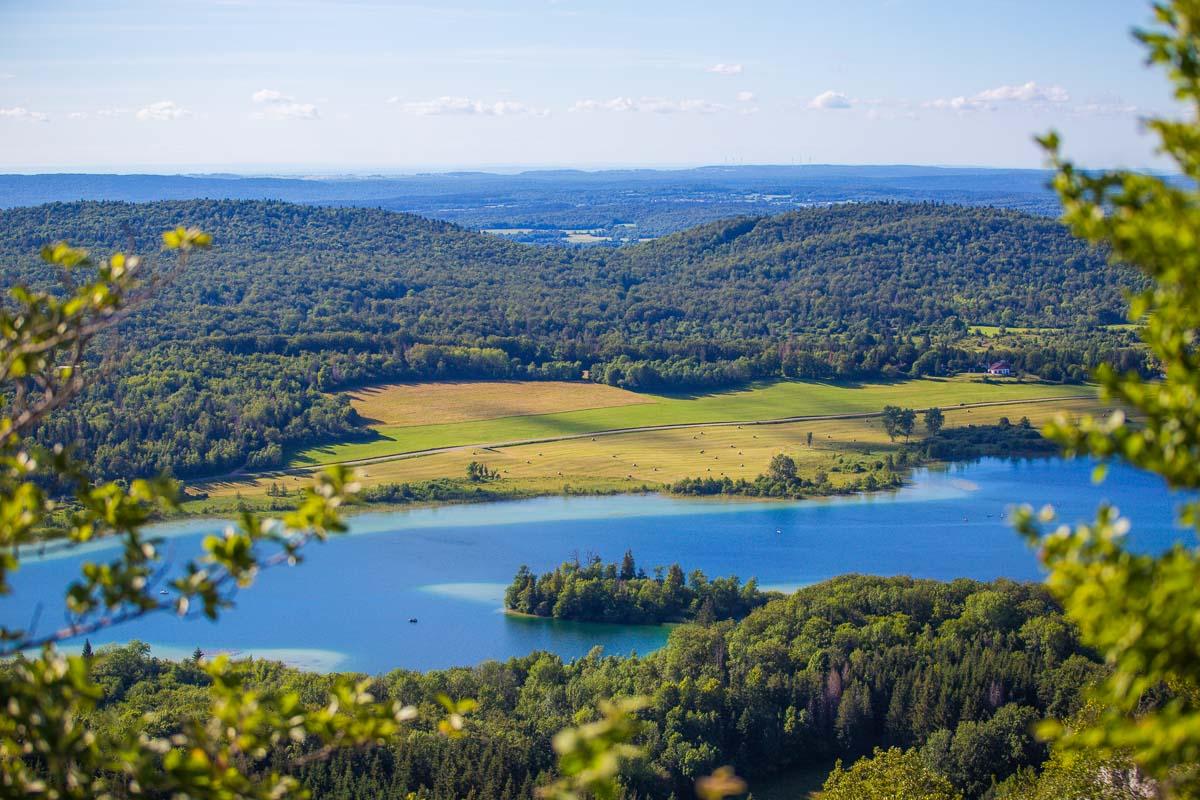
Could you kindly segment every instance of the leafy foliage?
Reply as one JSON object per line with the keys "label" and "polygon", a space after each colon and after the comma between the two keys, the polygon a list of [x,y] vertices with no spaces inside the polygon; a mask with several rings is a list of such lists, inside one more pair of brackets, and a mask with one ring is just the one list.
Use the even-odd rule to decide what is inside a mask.
{"label": "leafy foliage", "polygon": [[[1064,219],[1078,235],[1111,248],[1113,257],[1138,266],[1153,282],[1131,300],[1130,319],[1145,319],[1142,338],[1162,366],[1161,378],[1154,380],[1104,367],[1096,375],[1108,396],[1135,411],[1143,422],[1134,427],[1118,412],[1108,419],[1060,420],[1047,431],[1071,452],[1122,460],[1161,475],[1172,488],[1200,489],[1200,353],[1197,349],[1200,312],[1200,194],[1195,185],[1200,170],[1200,2],[1177,0],[1155,6],[1159,27],[1136,34],[1148,49],[1151,62],[1167,67],[1177,99],[1189,108],[1187,120],[1152,119],[1147,124],[1188,181],[1173,186],[1153,176],[1122,172],[1094,174],[1080,170],[1060,156],[1058,136],[1050,134],[1043,141],[1058,171],[1054,184],[1064,204]],[[1050,724],[1043,729],[1063,752],[1103,760],[1127,756],[1159,784],[1160,793],[1179,798],[1200,797],[1200,600],[1200,550],[1180,543],[1161,556],[1131,552],[1124,541],[1131,524],[1106,505],[1091,524],[1044,533],[1040,525],[1054,516],[1048,508],[1036,519],[1028,507],[1018,515],[1018,526],[1038,544],[1050,573],[1048,582],[1087,641],[1103,654],[1112,671],[1092,694],[1098,710],[1095,718],[1074,726]],[[1200,504],[1191,499],[1181,507],[1181,521],[1200,531]]]}
{"label": "leafy foliage", "polygon": [[551,572],[536,577],[523,565],[506,591],[504,604],[511,610],[539,616],[573,620],[639,624],[701,619],[709,621],[743,617],[755,608],[767,602],[770,595],[759,590],[753,577],[742,586],[738,577],[708,579],[700,570],[693,571],[686,581],[679,565],[673,564],[664,571],[660,566],[652,577],[637,569],[632,553],[627,551],[622,564],[603,564],[598,556],[582,564],[578,561],[565,562]]}
{"label": "leafy foliage", "polygon": [[793,459],[784,453],[774,456],[767,472],[752,479],[704,476],[680,479],[669,486],[671,493],[686,495],[737,495],[754,497],[799,498],[852,494],[863,491],[872,491],[901,486],[902,480],[900,468],[920,462],[916,452],[902,450],[898,456],[888,455],[886,459],[862,460],[855,459],[848,467],[840,463],[829,468],[834,471],[847,471],[857,476],[834,484],[830,481],[828,473],[822,470],[807,476],[798,473]]}
{"label": "leafy foliage", "polygon": [[[1036,769],[1027,767],[1019,770],[995,788],[993,793],[997,800],[1059,800],[1063,798],[1087,798],[1091,800],[1142,800],[1159,795],[1159,785],[1141,773],[1126,754],[1114,754],[1104,757],[1093,751],[1055,748],[1045,762]],[[1094,723],[1098,707],[1089,706],[1065,724],[1073,728]]]}
{"label": "leafy foliage", "polygon": [[1034,739],[1032,730],[1038,714],[1029,706],[1008,705],[1001,708],[990,718],[982,722],[962,721],[954,731],[945,730],[934,733],[921,747],[920,752],[927,764],[939,774],[946,777],[954,787],[968,797],[982,796],[993,784],[996,777],[1014,773],[1024,765],[1041,764],[1045,757],[1044,747]]}
{"label": "leafy foliage", "polygon": [[250,585],[260,570],[278,564],[296,564],[306,543],[345,530],[337,509],[357,489],[344,470],[330,470],[307,492],[298,509],[276,521],[244,515],[238,526],[203,541],[205,555],[155,595],[162,565],[156,542],[141,531],[155,506],[175,503],[177,487],[163,479],[94,485],[61,445],[47,451],[30,445],[30,438],[51,413],[61,410],[103,367],[85,361],[88,345],[185,269],[190,253],[210,246],[210,236],[195,229],[173,228],[163,234],[163,247],[178,254],[173,268],[153,274],[140,259],[120,253],[96,264],[84,251],[60,244],[43,248],[43,259],[61,275],[60,291],[11,290],[12,307],[0,311],[0,381],[5,402],[0,427],[0,595],[13,591],[7,577],[20,567],[20,553],[56,506],[43,487],[74,492],[64,547],[70,548],[104,536],[122,539],[120,557],[107,564],[84,562],[81,578],[67,588],[69,624],[56,631],[0,628],[0,654],[14,657],[0,668],[0,695],[6,710],[0,721],[0,794],[58,799],[137,795],[231,798],[275,798],[302,793],[297,779],[263,763],[269,753],[287,744],[303,751],[287,761],[292,769],[344,747],[377,746],[395,735],[416,710],[397,701],[377,701],[365,681],[342,677],[329,682],[321,704],[305,709],[295,693],[263,691],[246,683],[245,669],[221,657],[201,667],[209,685],[206,700],[167,737],[134,726],[100,729],[85,722],[106,698],[106,685],[93,680],[94,656],[87,642],[82,656],[66,657],[54,648],[57,642],[155,612],[198,613],[215,620],[238,588]]}
{"label": "leafy foliage", "polygon": [[593,796],[599,800],[613,800],[620,796],[620,786],[617,779],[626,763],[641,756],[642,750],[631,743],[643,727],[632,715],[648,705],[645,698],[627,698],[618,702],[601,702],[601,719],[577,727],[564,729],[554,737],[553,746],[558,756],[558,768],[562,778],[539,792],[540,796],[561,800],[581,800]]}
{"label": "leafy foliage", "polygon": [[947,779],[927,766],[914,751],[902,751],[896,747],[885,750],[876,750],[872,757],[860,759],[846,771],[839,763],[824,785],[821,797],[830,800],[894,800],[900,798],[907,800],[961,800],[962,795],[956,792]]}
{"label": "leafy foliage", "polygon": [[791,482],[796,480],[797,476],[797,469],[795,460],[783,453],[780,453],[773,456],[768,467],[768,474],[770,478],[778,482]]}
{"label": "leafy foliage", "polygon": [[910,408],[902,408],[888,404],[882,411],[882,420],[883,428],[893,442],[897,436],[903,435],[907,441],[914,429],[916,421],[916,411]]}
{"label": "leafy foliage", "polygon": [[925,457],[941,460],[964,460],[988,457],[1007,458],[1036,457],[1050,457],[1059,455],[1061,451],[1057,443],[1046,438],[1024,417],[1016,425],[1002,417],[998,425],[970,425],[942,430],[909,447]]}

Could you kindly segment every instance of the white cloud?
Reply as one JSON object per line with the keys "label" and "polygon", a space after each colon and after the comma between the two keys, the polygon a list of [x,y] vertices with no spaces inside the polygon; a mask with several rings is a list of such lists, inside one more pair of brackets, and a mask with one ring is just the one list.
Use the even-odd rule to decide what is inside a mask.
{"label": "white cloud", "polygon": [[940,98],[922,103],[922,107],[938,110],[969,111],[983,110],[988,106],[976,100],[962,96],[951,98]]}
{"label": "white cloud", "polygon": [[297,102],[295,98],[277,90],[264,88],[254,92],[251,96],[252,101],[262,109],[253,115],[255,118],[315,120],[320,118],[320,114],[315,104]]}
{"label": "white cloud", "polygon": [[1069,101],[1069,94],[1063,87],[1056,85],[1042,86],[1033,81],[1018,85],[1007,85],[985,90],[977,94],[975,99],[984,102],[1009,102],[1061,104]]}
{"label": "white cloud", "polygon": [[291,102],[295,99],[274,89],[260,89],[252,94],[251,98],[254,103],[259,104],[281,102]]}
{"label": "white cloud", "polygon": [[707,68],[707,71],[711,73],[730,76],[742,74],[743,70],[743,65],[739,63],[735,64],[717,63]]}
{"label": "white cloud", "polygon": [[742,91],[737,93],[736,98],[738,102],[745,103],[755,102],[756,96],[752,91]]}
{"label": "white cloud", "polygon": [[73,120],[84,120],[89,118],[89,114],[86,112],[71,112],[67,114],[67,118]]}
{"label": "white cloud", "polygon": [[190,111],[169,100],[163,100],[151,104],[138,110],[135,116],[140,121],[170,121],[182,119],[193,115]]}
{"label": "white cloud", "polygon": [[594,112],[601,111],[624,112],[641,112],[665,114],[676,113],[715,113],[725,110],[724,105],[701,99],[686,99],[676,100],[654,97],[643,97],[636,100],[629,97],[617,97],[609,100],[588,99],[576,101],[569,111],[574,112]]}
{"label": "white cloud", "polygon": [[637,110],[637,102],[631,98],[625,97],[619,97],[609,100],[599,100],[589,99],[576,101],[569,111],[576,112],[611,111],[625,112]]}
{"label": "white cloud", "polygon": [[517,101],[506,101],[486,102],[463,97],[444,96],[432,100],[411,102],[403,102],[397,97],[389,98],[387,102],[391,104],[398,104],[404,112],[421,116],[462,115],[495,116],[517,116],[521,115],[544,116],[549,115],[549,110],[532,107]]}
{"label": "white cloud", "polygon": [[4,72],[0,74],[0,80],[8,80],[13,79],[16,77],[13,73]]}
{"label": "white cloud", "polygon": [[43,112],[33,111],[23,107],[18,106],[16,107],[0,107],[0,118],[8,118],[36,122],[45,122],[49,121],[49,116]]}
{"label": "white cloud", "polygon": [[1070,101],[1070,96],[1066,89],[1058,85],[1040,85],[1033,80],[1019,85],[1005,85],[981,91],[971,96],[960,96],[949,98],[939,98],[922,103],[922,107],[940,110],[949,110],[961,112],[992,111],[1005,107],[1017,107],[1040,108],[1048,106],[1060,106]]}
{"label": "white cloud", "polygon": [[808,107],[811,109],[824,110],[834,110],[847,109],[852,106],[852,101],[845,94],[831,90],[828,90],[816,96],[809,102]]}

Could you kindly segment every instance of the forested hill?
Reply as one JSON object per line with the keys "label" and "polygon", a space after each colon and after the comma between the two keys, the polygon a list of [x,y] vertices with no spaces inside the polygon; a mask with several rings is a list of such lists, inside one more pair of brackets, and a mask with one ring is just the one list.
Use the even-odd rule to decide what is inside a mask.
{"label": "forested hill", "polygon": [[1056,380],[1082,377],[1100,359],[1139,368],[1142,356],[1093,326],[1120,319],[1121,291],[1130,278],[1048,219],[993,209],[913,204],[849,205],[709,224],[634,247],[580,251],[525,246],[410,215],[370,209],[324,208],[275,202],[194,200],[144,204],[75,202],[0,212],[0,252],[6,285],[22,282],[46,285],[51,276],[35,256],[42,243],[64,239],[102,254],[117,248],[153,252],[159,231],[182,223],[212,232],[216,246],[124,327],[126,357],[117,379],[53,421],[45,436],[76,441],[103,473],[130,475],[170,468],[181,475],[280,464],[286,446],[347,435],[356,424],[348,405],[321,392],[369,380],[448,378],[577,378],[587,369],[595,379],[634,389],[705,388],[773,376],[837,378],[943,374],[976,366],[989,355],[959,346],[969,323],[1064,327],[1055,343],[1002,354],[1023,370]]}
{"label": "forested hill", "polygon": [[1056,326],[1121,321],[1121,275],[1050,219],[992,209],[910,204],[851,205],[713,223],[618,251],[570,252],[524,246],[414,216],[369,209],[321,208],[262,201],[179,201],[148,204],[74,203],[0,212],[0,253],[7,263],[33,264],[40,244],[62,238],[103,251],[126,246],[131,233],[139,250],[155,249],[157,231],[179,222],[213,232],[218,246],[166,293],[152,321],[156,337],[353,332],[449,338],[465,344],[486,336],[521,336],[593,350],[595,337],[616,335],[629,344],[677,342],[696,337],[721,345],[736,340],[776,341],[796,332],[845,330],[860,322],[871,322],[875,333],[900,332],[915,324],[936,325],[955,317],[972,323]]}
{"label": "forested hill", "polygon": [[1069,236],[1056,221],[1017,212],[926,204],[867,204],[808,210],[762,218],[743,218],[704,225],[620,253],[632,274],[661,299],[678,296],[677,307],[704,297],[716,323],[726,309],[737,308],[748,333],[769,331],[843,329],[861,321],[899,326],[942,323],[955,316],[964,321],[1046,326],[1116,322],[1122,320],[1121,284],[1129,277],[1106,265],[1104,256]]}
{"label": "forested hill", "polygon": [[36,252],[42,243],[63,237],[102,254],[119,247],[145,253],[158,250],[158,232],[179,223],[213,232],[215,247],[163,294],[153,313],[134,320],[131,326],[148,330],[156,341],[177,338],[353,333],[373,335],[412,331],[414,335],[472,337],[498,332],[497,313],[505,329],[506,295],[522,285],[529,299],[543,296],[551,284],[566,289],[563,279],[575,260],[570,253],[535,248],[467,232],[451,224],[410,215],[370,209],[321,208],[267,201],[174,201],[149,204],[103,203],[55,204],[0,213],[0,249],[7,263],[22,261],[38,272]]}

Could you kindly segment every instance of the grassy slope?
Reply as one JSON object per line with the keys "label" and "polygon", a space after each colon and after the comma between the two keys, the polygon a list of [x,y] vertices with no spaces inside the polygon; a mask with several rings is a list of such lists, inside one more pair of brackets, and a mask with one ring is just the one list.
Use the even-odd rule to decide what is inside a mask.
{"label": "grassy slope", "polygon": [[526,415],[558,413],[655,402],[655,398],[608,385],[579,381],[458,381],[379,385],[359,388],[346,393],[358,414],[375,426],[404,426],[452,423]]}
{"label": "grassy slope", "polygon": [[918,380],[886,383],[842,384],[811,382],[777,382],[740,390],[712,393],[694,397],[650,396],[652,403],[551,414],[533,415],[434,425],[373,427],[380,437],[373,440],[314,447],[295,454],[291,467],[381,456],[440,447],[536,439],[614,429],[671,424],[772,419],[800,416],[875,412],[889,404],[912,407],[951,406],[964,403],[1058,397],[1092,393],[1091,388],[1031,383],[987,383],[967,378]]}
{"label": "grassy slope", "polygon": [[[448,478],[462,481],[468,461],[481,461],[502,474],[502,480],[478,487],[489,497],[522,497],[576,491],[598,493],[655,489],[684,477],[707,476],[751,479],[765,471],[772,456],[784,451],[795,459],[801,474],[810,478],[823,469],[835,487],[857,478],[851,470],[856,462],[869,466],[903,444],[889,441],[878,418],[851,418],[771,425],[707,427],[631,433],[500,448],[467,448],[367,465],[358,469],[364,485]],[[1051,403],[1002,405],[970,409],[951,407],[946,412],[946,425],[992,424],[1005,415],[1015,422],[1025,415],[1038,427],[1062,411],[1072,416],[1084,413],[1107,414],[1109,408],[1095,400],[1065,400]],[[311,484],[311,474],[275,474],[195,485],[212,496],[188,505],[192,512],[229,510],[228,502],[238,495],[248,499],[262,497],[272,483],[294,491]],[[807,433],[813,432],[813,447],[807,445]],[[926,435],[923,426],[918,426],[916,438]]]}

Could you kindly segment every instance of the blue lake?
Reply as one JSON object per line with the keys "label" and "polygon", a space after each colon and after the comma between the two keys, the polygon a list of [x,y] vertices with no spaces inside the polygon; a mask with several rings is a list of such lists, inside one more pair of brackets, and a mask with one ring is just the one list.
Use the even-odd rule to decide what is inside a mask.
{"label": "blue lake", "polygon": [[[429,669],[504,659],[544,648],[571,659],[600,644],[608,653],[648,652],[663,644],[667,629],[554,622],[511,617],[501,612],[503,589],[521,563],[542,572],[578,553],[616,560],[629,547],[645,569],[678,561],[687,572],[698,567],[711,576],[733,574],[786,590],[848,572],[950,579],[954,577],[1036,579],[1041,575],[1034,555],[1007,524],[1007,509],[1016,503],[1054,504],[1065,522],[1091,519],[1100,500],[1114,501],[1133,522],[1133,543],[1155,551],[1188,534],[1173,524],[1177,501],[1154,476],[1114,467],[1103,485],[1092,485],[1088,462],[986,460],[939,471],[919,470],[910,485],[896,492],[858,497],[784,503],[671,498],[657,495],[542,499],[358,515],[351,520],[352,534],[310,549],[302,566],[267,571],[217,623],[158,615],[92,637],[93,644],[141,638],[167,657],[190,653],[197,646],[210,653],[222,650],[280,659],[304,668],[380,672],[397,667]],[[36,617],[39,630],[53,629],[63,622],[62,587],[78,573],[81,559],[104,559],[104,546],[25,561],[14,581],[15,594],[0,601],[0,622],[24,626]],[[175,562],[196,555],[201,537],[225,527],[219,521],[167,523],[154,529],[165,538],[162,548]]]}

